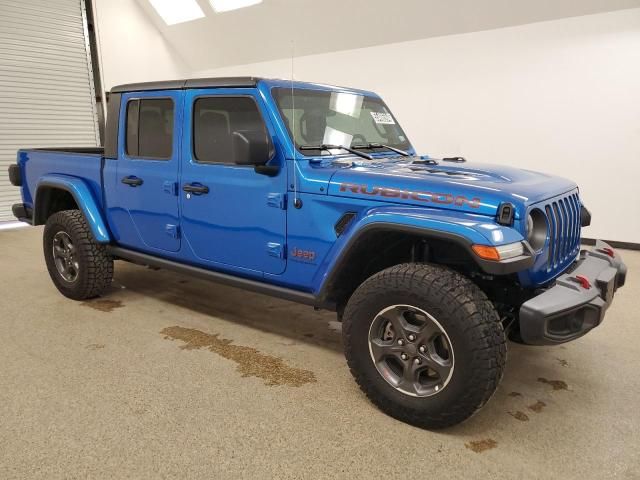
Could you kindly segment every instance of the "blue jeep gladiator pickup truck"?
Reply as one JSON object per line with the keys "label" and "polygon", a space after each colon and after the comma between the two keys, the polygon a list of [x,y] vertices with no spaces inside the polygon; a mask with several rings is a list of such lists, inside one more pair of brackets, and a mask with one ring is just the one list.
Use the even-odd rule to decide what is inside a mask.
{"label": "blue jeep gladiator pickup truck", "polygon": [[348,366],[363,391],[383,412],[423,428],[442,428],[465,420],[488,401],[502,377],[506,356],[506,337],[528,344],[552,345],[574,340],[600,324],[617,288],[624,284],[626,268],[619,255],[600,240],[590,251],[580,251],[581,228],[590,223],[590,214],[581,201],[576,184],[562,178],[504,166],[466,163],[463,157],[437,159],[418,155],[382,98],[372,92],[308,83],[250,78],[214,78],[132,84],[111,89],[104,148],[20,150],[9,174],[13,184],[21,187],[23,202],[12,207],[17,219],[44,226],[44,256],[51,279],[63,295],[78,300],[98,296],[112,282],[114,259],[168,269],[337,312],[343,323],[343,338]]}

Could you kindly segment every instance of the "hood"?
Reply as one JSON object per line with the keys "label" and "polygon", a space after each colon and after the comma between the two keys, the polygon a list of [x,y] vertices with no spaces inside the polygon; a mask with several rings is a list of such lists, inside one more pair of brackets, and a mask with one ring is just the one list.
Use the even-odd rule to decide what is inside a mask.
{"label": "hood", "polygon": [[435,207],[485,215],[495,215],[500,204],[504,202],[512,203],[516,208],[516,218],[522,218],[529,205],[575,189],[577,184],[564,178],[502,165],[463,162],[465,163],[434,162],[423,157],[413,157],[400,159],[377,159],[373,161],[333,161],[322,166],[336,169],[330,179],[329,195],[372,199],[390,202]]}

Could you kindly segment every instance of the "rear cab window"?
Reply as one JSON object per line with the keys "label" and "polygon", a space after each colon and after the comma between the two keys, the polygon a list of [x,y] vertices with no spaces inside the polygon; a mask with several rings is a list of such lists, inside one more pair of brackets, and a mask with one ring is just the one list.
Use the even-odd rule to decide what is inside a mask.
{"label": "rear cab window", "polygon": [[172,157],[173,148],[174,116],[174,101],[170,98],[145,98],[143,99],[132,99],[127,102],[126,119],[126,129],[125,150],[127,155],[131,157],[145,159],[166,160]]}

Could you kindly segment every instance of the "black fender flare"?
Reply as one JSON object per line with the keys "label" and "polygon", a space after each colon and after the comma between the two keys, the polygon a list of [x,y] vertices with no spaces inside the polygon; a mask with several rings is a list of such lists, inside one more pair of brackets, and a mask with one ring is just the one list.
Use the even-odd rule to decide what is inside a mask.
{"label": "black fender flare", "polygon": [[464,236],[445,231],[414,226],[383,222],[374,222],[364,226],[355,233],[351,237],[341,250],[332,268],[325,277],[317,297],[322,305],[326,304],[332,289],[342,270],[364,236],[376,231],[387,232],[391,231],[405,233],[430,239],[445,240],[456,244],[464,249],[470,257],[484,273],[492,275],[506,275],[524,270],[532,266],[535,260],[534,252],[525,240],[525,254],[520,256],[502,261],[491,261],[480,258],[472,250],[472,242]]}

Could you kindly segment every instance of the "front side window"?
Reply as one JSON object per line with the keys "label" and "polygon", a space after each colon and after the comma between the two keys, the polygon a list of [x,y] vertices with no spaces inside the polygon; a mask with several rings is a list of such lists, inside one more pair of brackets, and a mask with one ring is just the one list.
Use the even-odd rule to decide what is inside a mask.
{"label": "front side window", "polygon": [[234,163],[233,138],[234,132],[258,132],[262,135],[267,136],[267,130],[256,103],[251,97],[203,97],[195,100],[193,118],[193,152],[195,160],[200,163]]}
{"label": "front side window", "polygon": [[133,157],[156,159],[168,159],[172,157],[174,113],[174,107],[173,100],[168,98],[148,98],[129,101],[127,105],[126,146],[126,154]]}
{"label": "front side window", "polygon": [[[369,144],[384,144],[403,150],[410,149],[410,144],[403,131],[381,99],[349,92],[325,91],[296,88],[275,88],[272,92],[282,116],[297,147],[306,146],[335,145],[366,149]],[[323,152],[319,150],[302,150],[305,155],[316,155]]]}

